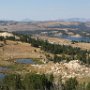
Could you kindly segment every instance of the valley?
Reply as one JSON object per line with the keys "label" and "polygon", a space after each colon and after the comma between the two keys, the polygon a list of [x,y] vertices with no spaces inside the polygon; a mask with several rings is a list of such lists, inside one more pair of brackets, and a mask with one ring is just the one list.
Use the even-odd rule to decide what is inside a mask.
{"label": "valley", "polygon": [[[19,75],[23,77],[28,74],[30,73],[31,74],[35,73],[37,75],[41,75],[45,74],[46,76],[49,75],[53,75],[55,85],[57,85],[58,81],[59,78],[62,77],[62,81],[64,82],[70,78],[76,78],[79,83],[88,83],[90,80],[90,45],[89,26],[82,31],[82,26],[78,25],[82,23],[78,22],[76,23],[62,22],[45,22],[39,23],[41,22],[37,23],[34,23],[33,26],[34,28],[31,27],[32,23],[26,23],[24,24],[20,23],[22,26],[18,28],[19,23],[13,23],[13,24],[0,26],[1,30],[0,39],[0,77],[3,78],[13,74]],[[27,26],[23,26],[26,24],[27,24]],[[63,24],[63,26],[59,25],[62,24]],[[21,28],[26,27],[23,29]],[[86,23],[83,24],[86,25]],[[74,25],[76,26],[71,26]],[[27,27],[28,29],[25,28]],[[37,31],[36,29],[37,27]],[[64,36],[65,34],[65,38]]]}

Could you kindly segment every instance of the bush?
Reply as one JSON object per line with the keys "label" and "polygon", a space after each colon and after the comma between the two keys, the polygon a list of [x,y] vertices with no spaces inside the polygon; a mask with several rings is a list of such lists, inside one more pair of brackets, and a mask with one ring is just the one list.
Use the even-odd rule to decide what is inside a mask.
{"label": "bush", "polygon": [[76,90],[77,84],[78,86],[78,80],[77,82],[76,78],[72,78],[68,79],[65,83],[65,90]]}

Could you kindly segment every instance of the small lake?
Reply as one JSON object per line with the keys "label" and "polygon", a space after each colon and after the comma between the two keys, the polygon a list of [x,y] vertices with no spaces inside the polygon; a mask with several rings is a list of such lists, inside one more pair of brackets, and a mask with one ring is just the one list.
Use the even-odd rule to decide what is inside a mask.
{"label": "small lake", "polygon": [[90,37],[74,37],[66,35],[61,35],[56,37],[61,38],[67,39],[73,41],[71,40],[75,41],[79,41],[90,42]]}
{"label": "small lake", "polygon": [[34,60],[30,59],[16,59],[16,63],[25,64],[36,64],[36,62]]}
{"label": "small lake", "polygon": [[[6,71],[10,69],[8,67],[4,67],[0,66],[0,71],[3,72],[4,71],[5,72]],[[7,74],[1,73],[0,74],[0,79],[3,79],[6,75]]]}

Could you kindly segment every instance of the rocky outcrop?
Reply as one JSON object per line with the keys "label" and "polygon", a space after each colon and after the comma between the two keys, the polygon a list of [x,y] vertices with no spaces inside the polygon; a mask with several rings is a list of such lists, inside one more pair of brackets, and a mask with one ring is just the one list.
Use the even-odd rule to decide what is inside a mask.
{"label": "rocky outcrop", "polygon": [[[74,60],[72,61],[71,61],[67,63],[61,63],[63,62],[59,63],[55,63],[57,64],[51,63],[50,63],[42,65],[32,65],[37,72],[41,73],[52,74],[56,76],[57,76],[61,75],[63,79],[64,78],[76,77],[81,78],[86,77],[90,77],[90,68],[85,66],[86,65],[81,65],[81,62],[77,61],[79,60]],[[28,69],[29,71],[29,68]]]}
{"label": "rocky outcrop", "polygon": [[15,36],[11,33],[6,32],[2,32],[1,31],[0,36],[5,37],[10,37]]}

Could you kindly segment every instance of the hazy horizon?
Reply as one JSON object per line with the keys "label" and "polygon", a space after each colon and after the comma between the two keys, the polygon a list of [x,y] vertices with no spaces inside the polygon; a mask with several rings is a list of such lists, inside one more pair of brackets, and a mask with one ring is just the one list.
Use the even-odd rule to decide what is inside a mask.
{"label": "hazy horizon", "polygon": [[1,1],[0,2],[0,20],[20,20],[18,21],[27,19],[31,20],[40,21],[55,20],[60,19],[77,18],[86,18],[86,19],[90,18],[90,14],[89,10],[90,6],[90,0],[66,0],[68,1],[64,0],[36,0],[38,1],[34,0],[6,0],[8,1],[5,0]]}

